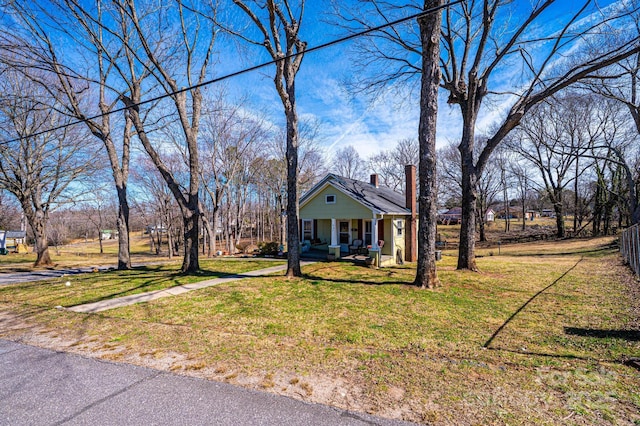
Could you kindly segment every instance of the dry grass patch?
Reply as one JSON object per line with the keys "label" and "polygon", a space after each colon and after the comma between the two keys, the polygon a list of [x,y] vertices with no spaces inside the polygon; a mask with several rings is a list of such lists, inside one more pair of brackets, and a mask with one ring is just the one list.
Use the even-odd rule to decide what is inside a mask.
{"label": "dry grass patch", "polygon": [[[455,257],[446,257],[439,266],[442,287],[432,292],[410,286],[415,270],[410,266],[372,270],[345,263],[318,263],[304,268],[304,278],[266,277],[239,281],[148,303],[119,309],[100,315],[85,315],[46,309],[34,310],[24,296],[3,293],[3,311],[24,314],[24,322],[58,332],[68,342],[91,340],[118,346],[117,356],[129,362],[144,362],[128,355],[156,351],[160,354],[177,353],[189,362],[180,362],[182,373],[218,379],[349,409],[420,422],[440,424],[631,424],[640,422],[640,382],[637,371],[620,363],[625,357],[640,356],[637,315],[631,308],[637,299],[629,291],[638,285],[621,263],[608,238],[549,245],[523,245],[522,251],[478,259],[481,272],[455,271]],[[0,335],[28,340],[29,329],[18,324]],[[203,366],[191,370],[188,365]]]}

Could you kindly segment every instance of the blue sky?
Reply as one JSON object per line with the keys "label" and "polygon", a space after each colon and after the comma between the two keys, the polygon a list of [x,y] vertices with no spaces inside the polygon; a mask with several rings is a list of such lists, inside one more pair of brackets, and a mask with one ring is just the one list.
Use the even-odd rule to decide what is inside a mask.
{"label": "blue sky", "polygon": [[[353,42],[349,42],[306,54],[296,81],[297,88],[298,112],[301,118],[316,121],[320,126],[318,141],[330,157],[337,149],[353,145],[363,158],[384,149],[393,148],[400,139],[417,138],[419,106],[417,95],[418,78],[412,91],[397,87],[390,87],[387,95],[375,100],[362,96],[352,97],[346,90],[342,82],[358,70],[353,67]],[[232,98],[249,95],[252,103],[249,107],[264,112],[275,125],[282,126],[284,122],[282,106],[273,86],[273,68],[269,67],[227,80],[225,84]],[[319,45],[345,35],[343,30],[329,23],[330,18],[325,12],[329,7],[329,0],[307,0],[302,29],[302,37],[310,47]],[[220,53],[213,71],[217,77],[270,60],[264,49],[254,47],[238,54],[237,44],[224,37],[220,37],[215,50]],[[460,135],[460,118],[457,105],[446,104],[446,93],[441,89],[437,139],[439,147],[458,140]],[[555,5],[548,10],[534,29],[539,34],[553,34],[570,14],[583,4],[585,0],[557,0]],[[484,105],[478,121],[478,131],[482,132],[490,127],[513,102],[513,97],[507,96],[488,100]],[[520,74],[521,68],[516,64],[511,67],[500,70],[490,88],[497,89],[511,87]],[[520,15],[526,15],[536,0],[514,0],[514,7],[511,19],[517,20]],[[227,3],[225,10],[232,22],[240,22],[243,16],[233,5]],[[602,7],[626,3],[631,0],[600,0],[597,4]],[[358,4],[356,0],[342,0],[341,5]],[[409,4],[412,0],[396,1],[397,5]],[[371,68],[367,72],[376,73],[379,69]],[[406,13],[413,13],[416,9],[410,7]],[[506,32],[514,28],[505,25]],[[371,25],[381,24],[380,20]]]}
{"label": "blue sky", "polygon": [[[413,96],[398,88],[390,88],[388,96],[373,102],[368,98],[362,96],[354,98],[347,93],[342,81],[355,71],[351,64],[353,51],[351,43],[345,43],[306,55],[296,82],[297,86],[298,113],[300,117],[317,120],[320,124],[319,142],[329,156],[338,149],[352,144],[363,158],[382,149],[392,148],[402,138],[417,138],[418,118],[418,105],[417,90],[413,90]],[[271,69],[264,69],[230,80],[226,83],[233,93],[247,93],[246,87],[251,87],[249,94],[258,108],[267,112],[272,121],[279,124],[283,122],[281,105],[273,86]],[[345,34],[326,23],[323,12],[326,2],[308,1],[303,22],[303,37],[311,47]],[[448,143],[457,141],[460,135],[460,118],[457,105],[447,105],[445,92],[441,90],[438,123],[438,145],[442,146]],[[535,29],[539,34],[552,34],[584,2],[575,0],[559,0],[544,16]],[[478,130],[483,131],[489,128],[513,102],[513,98],[503,97],[485,103],[478,121]],[[218,68],[218,75],[269,59],[266,54],[259,49],[251,52],[251,58],[235,62],[227,62]],[[508,85],[519,75],[519,68],[502,69],[496,76],[494,87]],[[532,0],[516,0],[517,7],[511,19],[517,18],[518,14],[527,14]],[[600,7],[626,1],[598,1]]]}

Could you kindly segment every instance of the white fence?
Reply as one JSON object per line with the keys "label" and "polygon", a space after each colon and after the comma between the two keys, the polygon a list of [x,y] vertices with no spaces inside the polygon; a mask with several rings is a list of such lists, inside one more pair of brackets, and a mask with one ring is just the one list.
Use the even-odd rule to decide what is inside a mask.
{"label": "white fence", "polygon": [[640,276],[640,225],[635,225],[626,229],[621,233],[620,240],[620,251],[625,261],[638,276]]}

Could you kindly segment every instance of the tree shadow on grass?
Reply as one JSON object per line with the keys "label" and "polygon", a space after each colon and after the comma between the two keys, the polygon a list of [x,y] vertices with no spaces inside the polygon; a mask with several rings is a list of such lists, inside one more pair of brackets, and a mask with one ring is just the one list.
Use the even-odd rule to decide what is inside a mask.
{"label": "tree shadow on grass", "polygon": [[620,251],[619,250],[618,242],[614,241],[606,244],[602,244],[592,249],[588,250],[577,248],[574,250],[570,250],[562,252],[556,252],[552,251],[547,253],[539,252],[541,253],[512,253],[508,256],[519,257],[552,257],[557,256],[580,255],[591,257],[603,256]]}
{"label": "tree shadow on grass", "polygon": [[[126,288],[120,291],[111,293],[83,301],[72,305],[66,306],[68,308],[86,304],[95,303],[120,297],[129,296],[137,294],[145,293],[144,289],[149,289],[166,280],[167,276],[168,276],[170,280],[174,280],[172,284],[169,283],[165,286],[148,291],[158,291],[165,290],[189,284],[190,283],[176,283],[175,279],[188,276],[180,272],[174,272],[176,273],[171,273],[166,276],[150,279],[136,286]],[[212,271],[202,271],[202,273],[195,274],[190,276],[196,276],[204,278],[220,278],[228,276],[230,274]],[[141,272],[159,272],[159,268],[154,268],[157,270],[153,271],[145,270],[141,269]]]}
{"label": "tree shadow on grass", "polygon": [[[592,361],[596,358],[585,357],[576,355],[568,354],[561,354],[542,352],[536,352],[525,350],[519,350],[507,348],[499,347],[490,347],[486,349],[492,350],[511,353],[520,355],[533,356],[547,358],[556,358],[574,360],[588,361]],[[618,362],[617,360],[607,360],[613,363]],[[604,361],[600,358],[597,359]]]}
{"label": "tree shadow on grass", "polygon": [[640,330],[616,330],[590,329],[570,327],[565,327],[564,329],[566,334],[574,336],[589,337],[604,339],[614,338],[616,339],[620,339],[631,342],[636,342],[640,341]]}
{"label": "tree shadow on grass", "polygon": [[312,275],[310,274],[303,274],[304,278],[311,281],[322,281],[334,283],[351,284],[378,285],[412,285],[413,281],[390,281],[370,280],[347,278],[330,278]]}
{"label": "tree shadow on grass", "polygon": [[539,291],[535,294],[521,306],[499,327],[483,345],[484,348],[489,348],[492,343],[498,336],[507,326],[510,322],[532,302],[539,296],[554,286],[559,282],[576,267],[583,260],[582,256],[579,260],[559,277],[550,284]]}
{"label": "tree shadow on grass", "polygon": [[[152,286],[162,281],[164,278],[157,278],[145,282],[139,285],[134,287],[130,287],[126,288],[121,291],[115,292],[90,299],[71,305],[65,306],[66,308],[104,301],[124,296],[127,296],[135,294],[143,293],[144,291],[139,292],[136,290],[141,290]],[[165,288],[173,287],[176,285],[172,285]]]}

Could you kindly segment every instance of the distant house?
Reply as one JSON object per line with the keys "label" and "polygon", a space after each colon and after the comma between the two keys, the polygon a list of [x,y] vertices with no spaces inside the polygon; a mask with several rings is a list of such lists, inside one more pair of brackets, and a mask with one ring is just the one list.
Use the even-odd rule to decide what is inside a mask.
{"label": "distant house", "polygon": [[10,250],[14,250],[17,251],[20,246],[24,246],[26,238],[26,231],[8,231],[0,230],[0,253],[5,254]]}
{"label": "distant house", "polygon": [[378,184],[378,175],[371,175],[369,183],[329,174],[302,196],[300,202],[300,236],[304,248],[309,244],[317,246],[326,246],[328,253],[338,257],[351,254],[354,250],[362,250],[378,260],[378,266],[391,265],[403,260],[412,261],[417,260],[416,217],[415,205],[416,191],[414,166],[407,166],[405,171],[407,176],[407,195],[405,196]]}
{"label": "distant house", "polygon": [[461,220],[462,211],[462,207],[455,207],[448,210],[444,213],[438,216],[438,223],[446,225],[459,224]]}
{"label": "distant house", "polygon": [[167,228],[161,225],[151,226],[153,225],[149,225],[145,227],[145,229],[144,233],[146,234],[150,234],[154,235],[158,233],[162,234],[166,234],[167,232]]}
{"label": "distant house", "polygon": [[552,218],[555,217],[555,211],[552,209],[543,209],[541,213],[541,217],[548,217]]}
{"label": "distant house", "polygon": [[488,222],[494,222],[495,220],[495,213],[493,209],[488,209],[485,215],[485,221]]}
{"label": "distant house", "polygon": [[100,231],[101,235],[101,239],[103,240],[116,239],[118,238],[118,231],[116,230],[102,230]]}

